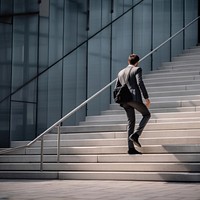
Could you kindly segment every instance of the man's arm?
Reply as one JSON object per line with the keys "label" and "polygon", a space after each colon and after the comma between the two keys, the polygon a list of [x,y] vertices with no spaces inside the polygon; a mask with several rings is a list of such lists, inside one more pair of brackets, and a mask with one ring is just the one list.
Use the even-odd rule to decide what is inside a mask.
{"label": "man's arm", "polygon": [[139,86],[142,92],[143,96],[146,101],[146,105],[149,109],[150,106],[150,103],[149,96],[143,81],[142,76],[142,68],[139,67],[137,71],[136,76],[137,83]]}

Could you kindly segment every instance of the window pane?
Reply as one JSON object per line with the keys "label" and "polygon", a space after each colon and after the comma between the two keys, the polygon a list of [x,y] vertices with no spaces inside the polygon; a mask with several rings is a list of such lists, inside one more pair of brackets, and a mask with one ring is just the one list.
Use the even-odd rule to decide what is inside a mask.
{"label": "window pane", "polygon": [[36,102],[36,93],[37,85],[37,81],[36,79],[34,80],[28,84],[26,85],[21,89],[13,95],[12,94],[12,98],[10,99],[17,101],[35,102]]}
{"label": "window pane", "polygon": [[36,132],[36,128],[35,130],[36,124],[36,104],[19,102],[12,102],[11,105],[11,125],[10,123],[11,131],[11,141],[26,140],[31,140],[35,138]]}
{"label": "window pane", "polygon": [[38,0],[13,0],[14,2],[14,13],[24,13],[33,12],[37,12],[39,9],[39,5]]}
{"label": "window pane", "polygon": [[[130,12],[126,14],[121,18],[112,24],[112,66],[113,78],[116,78],[117,75],[120,70],[126,66],[127,66],[128,62],[127,64],[128,57],[131,52],[133,40],[132,42],[132,13],[130,10]],[[130,26],[127,26],[127,24],[130,24]]]}
{"label": "window pane", "polygon": [[[145,1],[144,1],[133,10],[133,53],[135,53],[139,55],[140,59],[150,52],[151,50],[151,27],[151,14],[152,16],[151,5],[152,1],[151,0],[147,0]],[[143,71],[144,73],[150,71],[151,69],[151,56],[150,56],[140,63],[140,65],[143,69]],[[137,17],[140,16],[139,18]]]}
{"label": "window pane", "polygon": [[12,75],[13,73],[12,80],[12,89],[13,91],[20,86],[21,86],[36,75],[37,73],[37,53],[38,49],[37,47],[38,35],[37,30],[38,32],[38,16],[36,15],[34,16],[16,16],[14,17],[13,38],[13,60]]}
{"label": "window pane", "polygon": [[90,8],[89,24],[89,36],[90,36],[99,31],[100,30],[102,25],[101,24],[101,2],[100,0],[98,1],[90,1],[90,5],[88,6],[90,6],[89,10]]}
{"label": "window pane", "polygon": [[3,15],[8,15],[12,14],[13,10],[12,12],[13,5],[12,7],[13,3],[13,0],[1,0],[0,3],[0,14]]}
{"label": "window pane", "polygon": [[[110,82],[110,26],[90,40],[88,44],[88,77],[87,75],[88,83],[88,97],[89,97],[105,86],[107,84]],[[108,106],[110,102],[110,90],[108,89],[96,98],[89,102],[88,107],[87,106],[88,115],[98,114],[103,110],[108,109]]]}
{"label": "window pane", "polygon": [[9,98],[4,101],[5,102],[0,103],[0,147],[2,148],[6,147],[6,148],[10,147],[10,127],[9,129],[10,123],[10,98]]}
{"label": "window pane", "polygon": [[1,100],[10,94],[11,82],[11,57],[12,39],[12,26],[7,24],[1,24],[0,22],[0,67],[1,71],[0,76],[0,85],[1,89],[0,96],[0,100]]}
{"label": "window pane", "polygon": [[[169,38],[170,36],[170,0],[162,1],[158,0],[154,0],[153,3],[153,48],[157,47],[159,45]],[[157,69],[161,64],[161,63],[166,61],[170,61],[170,42],[166,44],[156,52],[153,55],[153,69]]]}
{"label": "window pane", "polygon": [[[72,110],[86,100],[86,45],[83,45],[76,51],[71,54],[67,57],[65,58],[63,68],[63,116],[70,112]],[[62,124],[66,125],[75,125],[84,120],[85,118],[86,110],[86,106],[82,108],[69,118]]]}
{"label": "window pane", "polygon": [[[172,1],[172,34],[174,34],[183,28],[183,5],[184,1],[182,0],[175,0],[177,1]],[[172,53],[172,57],[179,55],[183,50],[183,31],[182,33],[178,35],[174,38],[172,40],[172,44],[171,49]]]}
{"label": "window pane", "polygon": [[50,3],[50,16],[49,23],[50,21],[49,28],[49,65],[53,64],[55,62],[62,57],[63,53],[62,48],[63,50],[63,10],[64,12],[63,4],[64,6],[63,0],[58,0],[60,1],[55,0],[51,0]]}
{"label": "window pane", "polygon": [[[185,48],[189,48],[193,46],[196,46],[198,42],[198,21],[196,22],[186,29],[185,34]],[[198,10],[196,9],[194,9],[198,7],[198,0],[192,0],[188,1],[185,1],[185,25],[186,25],[193,20],[198,16]]]}

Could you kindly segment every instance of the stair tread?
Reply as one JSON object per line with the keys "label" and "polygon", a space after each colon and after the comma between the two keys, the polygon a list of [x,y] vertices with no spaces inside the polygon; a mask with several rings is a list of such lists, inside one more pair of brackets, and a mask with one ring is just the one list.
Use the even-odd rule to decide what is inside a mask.
{"label": "stair tread", "polygon": [[[44,156],[43,171],[40,171],[40,141],[34,143],[31,147],[24,149],[5,155],[0,155],[0,178],[41,178],[45,179],[49,178],[54,179],[91,179],[114,180],[140,180],[200,182],[200,109],[200,47],[185,51],[179,56],[174,57],[171,62],[165,62],[159,69],[148,74],[144,74],[143,78],[151,99],[151,108],[152,116],[140,139],[143,148],[136,148],[144,154],[140,155],[129,155],[127,152],[127,135],[126,131],[127,123],[126,115],[123,109],[117,104],[111,103],[109,110],[102,111],[101,115],[86,117],[85,121],[76,126],[61,126],[61,130],[60,163],[57,163],[57,132],[56,128],[44,137]],[[17,146],[22,143],[17,141],[13,141],[10,145]],[[142,117],[136,113],[137,120]],[[27,144],[27,141],[22,144]]]}

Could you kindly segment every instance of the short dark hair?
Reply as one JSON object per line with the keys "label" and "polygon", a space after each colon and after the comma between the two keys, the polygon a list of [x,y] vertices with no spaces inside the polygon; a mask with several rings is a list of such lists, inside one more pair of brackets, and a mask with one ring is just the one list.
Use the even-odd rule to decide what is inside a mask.
{"label": "short dark hair", "polygon": [[140,59],[138,55],[134,54],[130,54],[128,60],[131,65],[133,65],[137,63]]}

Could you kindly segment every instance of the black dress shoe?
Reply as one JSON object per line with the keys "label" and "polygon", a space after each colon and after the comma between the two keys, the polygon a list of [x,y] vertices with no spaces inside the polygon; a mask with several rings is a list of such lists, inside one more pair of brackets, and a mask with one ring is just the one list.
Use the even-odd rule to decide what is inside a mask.
{"label": "black dress shoe", "polygon": [[130,140],[133,141],[133,142],[136,146],[141,147],[141,145],[138,140],[139,139],[139,135],[137,134],[131,134],[129,137]]}
{"label": "black dress shoe", "polygon": [[140,154],[141,156],[142,153],[133,148],[134,149],[129,149],[128,152],[128,154]]}

